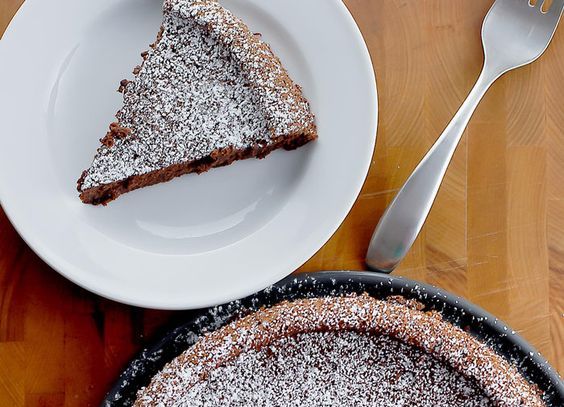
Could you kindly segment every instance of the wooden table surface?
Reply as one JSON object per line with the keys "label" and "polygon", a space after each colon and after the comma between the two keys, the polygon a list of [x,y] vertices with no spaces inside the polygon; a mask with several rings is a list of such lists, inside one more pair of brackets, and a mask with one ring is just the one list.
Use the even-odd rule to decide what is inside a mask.
{"label": "wooden table surface", "polygon": [[[396,274],[431,283],[470,299],[507,322],[535,346],[560,372],[564,372],[564,103],[564,28],[560,28],[546,54],[536,63],[507,75],[496,83],[478,109],[455,156],[438,199],[422,233]],[[373,227],[390,200],[458,108],[480,71],[482,60],[480,25],[493,0],[346,0],[370,48],[378,80],[380,112],[378,141],[373,163],[364,188],[352,212],[334,237],[300,271],[364,268],[363,259]],[[126,363],[144,345],[165,329],[183,318],[184,313],[164,312],[127,307],[95,296],[66,281],[46,265],[26,246],[0,209],[0,406],[96,406]],[[6,26],[22,0],[0,0],[0,33]]]}

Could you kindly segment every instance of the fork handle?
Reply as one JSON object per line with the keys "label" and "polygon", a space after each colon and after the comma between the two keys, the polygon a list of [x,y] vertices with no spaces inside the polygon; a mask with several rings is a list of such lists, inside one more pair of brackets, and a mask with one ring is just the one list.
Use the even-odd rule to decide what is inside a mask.
{"label": "fork handle", "polygon": [[486,64],[473,89],[452,120],[400,190],[381,218],[373,234],[368,251],[366,261],[369,268],[383,272],[391,272],[405,256],[419,233],[429,213],[452,157],[468,123],[479,103],[489,88],[501,74],[497,69],[489,69]]}

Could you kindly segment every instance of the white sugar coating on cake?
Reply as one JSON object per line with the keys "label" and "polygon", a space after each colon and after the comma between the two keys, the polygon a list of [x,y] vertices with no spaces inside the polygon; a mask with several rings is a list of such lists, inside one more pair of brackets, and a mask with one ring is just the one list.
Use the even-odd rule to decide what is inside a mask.
{"label": "white sugar coating on cake", "polygon": [[125,137],[114,137],[109,144],[99,148],[91,166],[85,173],[80,186],[80,191],[166,168],[172,165],[195,161],[209,156],[212,152],[224,149],[243,149],[257,145],[268,146],[278,137],[313,132],[315,128],[314,119],[300,90],[290,79],[279,61],[265,44],[248,30],[247,26],[215,1],[172,0],[165,3],[162,32],[154,47],[149,49],[135,78],[124,86],[124,104],[116,116],[120,127],[131,130]]}
{"label": "white sugar coating on cake", "polygon": [[257,351],[250,351],[221,367],[210,372],[206,378],[192,387],[175,402],[176,406],[206,407],[259,405],[316,407],[321,406],[425,406],[493,406],[491,402],[475,384],[426,353],[386,336],[369,335],[352,332],[314,332],[281,339]]}
{"label": "white sugar coating on cake", "polygon": [[309,105],[302,95],[301,89],[291,80],[279,59],[273,52],[268,44],[262,41],[256,36],[249,38],[249,30],[245,23],[223,7],[217,1],[171,0],[165,0],[165,6],[181,15],[192,18],[204,27],[228,49],[252,85],[267,116],[269,126],[275,135],[281,135],[305,131],[309,133],[314,126],[314,117],[310,111]]}
{"label": "white sugar coating on cake", "polygon": [[[283,302],[270,308],[263,309],[233,322],[213,332],[207,334],[181,355],[168,364],[154,377],[149,386],[139,392],[135,406],[176,406],[199,389],[204,393],[206,379],[212,377],[217,369],[234,369],[248,357],[260,358],[259,354],[264,349],[267,355],[270,346],[279,346],[292,337],[316,338],[308,334],[357,332],[373,336],[372,340],[382,337],[393,338],[426,354],[438,364],[443,363],[476,385],[495,406],[545,406],[539,390],[527,382],[515,368],[486,345],[442,319],[439,314],[419,311],[417,303],[398,299],[383,301],[362,294],[362,296],[317,298]],[[258,391],[251,404],[266,405],[278,405],[275,400],[261,399],[262,393]],[[298,381],[304,373],[303,368],[297,369],[292,367],[286,375],[293,375]],[[317,362],[308,360],[296,365],[314,369]],[[393,383],[385,381],[373,385],[390,387]],[[365,394],[377,392],[382,390],[366,387]],[[340,363],[355,363],[344,358]],[[264,366],[265,375],[270,366]]]}

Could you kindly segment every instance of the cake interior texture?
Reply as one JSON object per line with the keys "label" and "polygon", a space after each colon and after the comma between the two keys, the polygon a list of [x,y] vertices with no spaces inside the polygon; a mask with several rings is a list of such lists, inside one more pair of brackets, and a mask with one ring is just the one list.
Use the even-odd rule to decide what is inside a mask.
{"label": "cake interior texture", "polygon": [[123,94],[123,104],[95,156],[90,168],[84,171],[78,182],[80,197],[85,203],[104,204],[131,190],[166,181],[187,173],[199,173],[243,159],[253,157],[262,158],[277,148],[294,149],[316,138],[317,134],[313,116],[299,86],[292,81],[279,60],[268,45],[239,19],[215,1],[170,0],[165,2],[163,22],[155,43],[143,55],[143,63],[135,68],[133,80],[123,80],[119,89]]}

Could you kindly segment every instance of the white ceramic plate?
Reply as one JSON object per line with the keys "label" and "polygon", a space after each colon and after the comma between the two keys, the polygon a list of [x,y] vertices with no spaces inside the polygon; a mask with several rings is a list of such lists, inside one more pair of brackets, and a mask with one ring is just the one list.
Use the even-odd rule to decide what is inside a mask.
{"label": "white ceramic plate", "polygon": [[377,114],[376,85],[368,51],[350,14],[340,0],[223,0],[223,4],[245,20],[255,32],[261,32],[286,65],[292,77],[302,85],[317,117],[320,140],[293,152],[277,151],[264,160],[249,160],[203,174],[185,176],[168,183],[126,194],[105,208],[82,205],[75,189],[80,172],[88,165],[122,98],[115,90],[121,79],[131,77],[131,69],[140,62],[140,54],[154,38],[161,22],[161,0],[26,0],[0,42],[0,198],[3,208],[23,238],[50,265],[72,281],[96,293],[121,302],[152,308],[181,309],[209,306],[248,295],[288,275],[307,260],[330,238],[350,210],[367,175],[375,141]]}

